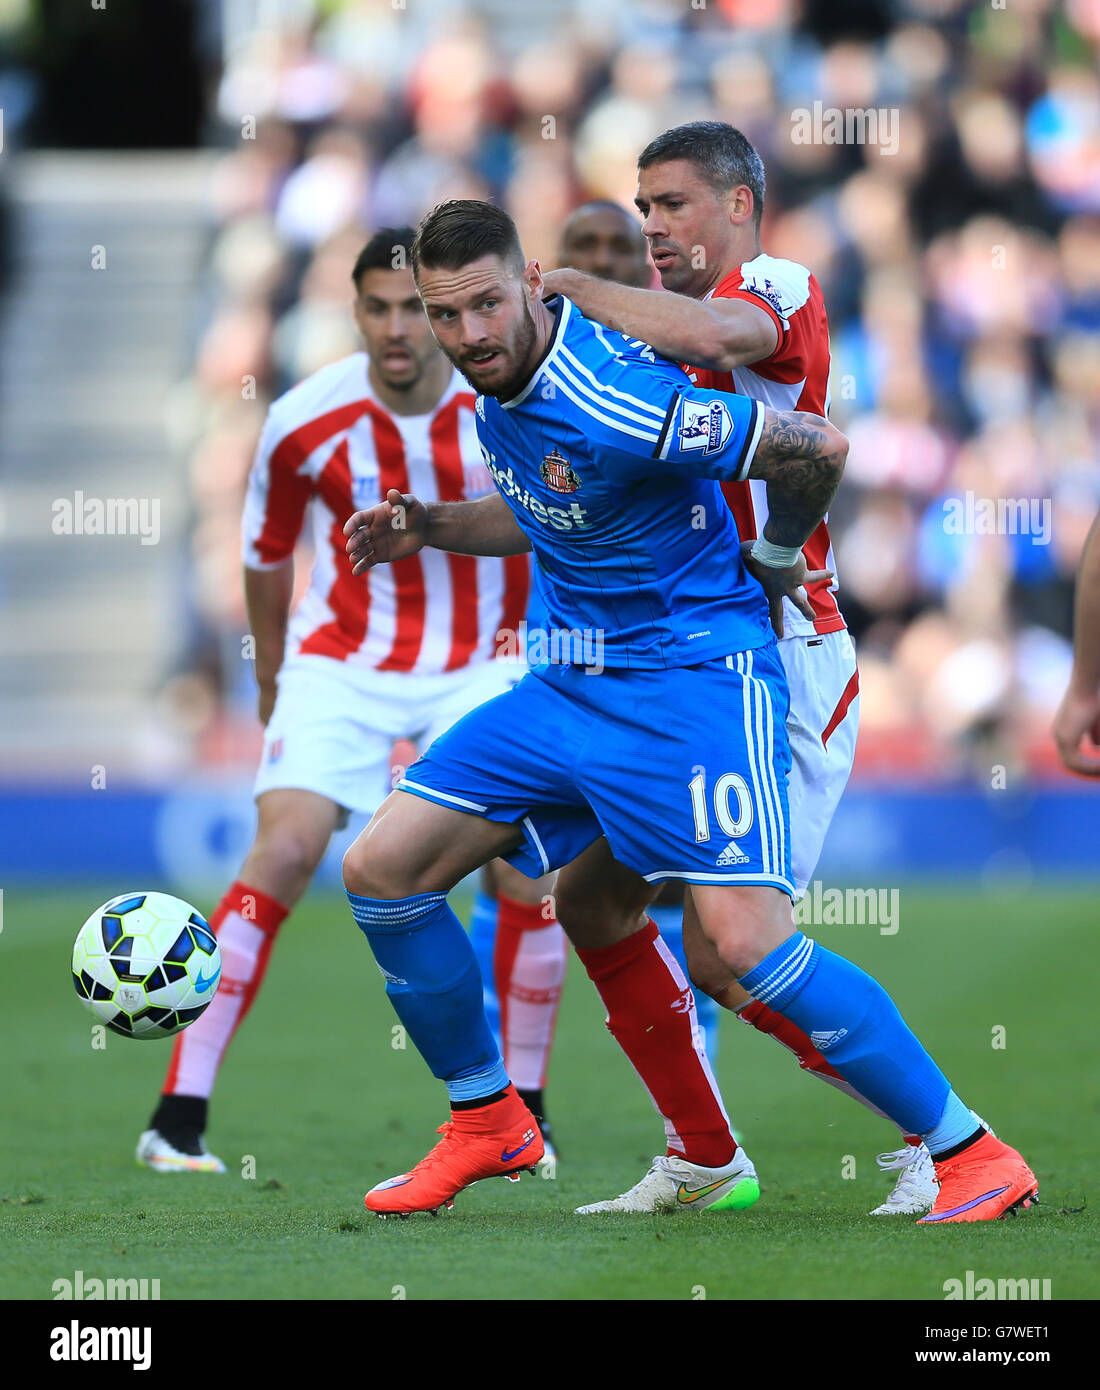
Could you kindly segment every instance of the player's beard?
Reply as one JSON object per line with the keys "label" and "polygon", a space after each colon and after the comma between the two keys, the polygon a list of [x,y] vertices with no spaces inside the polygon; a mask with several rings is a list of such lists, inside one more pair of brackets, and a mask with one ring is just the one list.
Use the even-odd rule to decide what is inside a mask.
{"label": "player's beard", "polygon": [[478,394],[506,400],[517,394],[526,383],[534,368],[533,351],[537,338],[537,329],[534,317],[526,296],[523,297],[523,319],[517,326],[510,342],[496,350],[518,365],[509,377],[498,383],[482,385],[467,369],[471,364],[452,356],[451,359]]}

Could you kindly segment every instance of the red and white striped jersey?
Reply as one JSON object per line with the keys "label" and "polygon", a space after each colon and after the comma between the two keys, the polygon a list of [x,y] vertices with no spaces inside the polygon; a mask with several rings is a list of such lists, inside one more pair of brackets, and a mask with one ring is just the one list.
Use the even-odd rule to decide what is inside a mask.
{"label": "red and white striped jersey", "polygon": [[[742,393],[779,410],[807,410],[823,416],[828,413],[830,356],[827,317],[819,284],[805,266],[763,254],[737,268],[717,285],[710,297],[743,299],[766,311],[775,322],[779,342],[771,355],[728,373],[688,367],[700,386]],[[835,563],[827,523],[824,519],[802,548],[809,569],[831,569],[835,579],[807,586],[807,595],[816,615],[812,623],[786,599],[784,603],[784,628],[787,636],[839,631],[846,627],[836,601]],[[768,513],[765,481],[722,484],[742,540],[757,538],[762,532]]]}
{"label": "red and white striped jersey", "polygon": [[431,550],[353,576],[342,529],[351,513],[380,501],[392,487],[426,502],[470,499],[494,490],[475,435],[475,397],[457,371],[432,413],[410,417],[392,414],[376,398],[368,380],[368,357],[362,351],[321,369],[271,404],[250,475],[242,523],[243,563],[253,569],[273,568],[291,557],[308,515],[316,552],[309,587],[290,619],[285,656],[321,655],[360,668],[430,675],[453,671],[496,655],[498,630],[516,631],[526,609],[529,583],[529,555],[502,558],[463,556]]}

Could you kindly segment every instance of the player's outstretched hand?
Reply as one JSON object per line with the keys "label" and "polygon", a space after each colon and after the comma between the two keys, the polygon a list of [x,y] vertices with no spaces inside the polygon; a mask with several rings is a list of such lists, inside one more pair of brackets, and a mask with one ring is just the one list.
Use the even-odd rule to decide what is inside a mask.
{"label": "player's outstretched hand", "polygon": [[1087,741],[1100,750],[1100,694],[1077,695],[1072,689],[1067,690],[1053,722],[1052,733],[1062,763],[1069,770],[1084,776],[1100,777],[1100,751],[1097,756],[1087,756],[1081,746]]}
{"label": "player's outstretched hand", "polygon": [[384,501],[370,508],[354,513],[345,524],[343,532],[348,538],[346,549],[352,565],[352,573],[358,576],[379,563],[389,563],[417,553],[426,543],[428,512],[426,506],[413,496],[391,489]]}
{"label": "player's outstretched hand", "polygon": [[771,624],[778,637],[784,637],[783,598],[788,598],[803,615],[812,620],[815,616],[804,587],[808,583],[831,580],[834,575],[828,570],[809,570],[801,551],[795,564],[783,569],[762,564],[752,556],[753,540],[741,544],[742,557],[749,572],[762,586],[768,601]]}

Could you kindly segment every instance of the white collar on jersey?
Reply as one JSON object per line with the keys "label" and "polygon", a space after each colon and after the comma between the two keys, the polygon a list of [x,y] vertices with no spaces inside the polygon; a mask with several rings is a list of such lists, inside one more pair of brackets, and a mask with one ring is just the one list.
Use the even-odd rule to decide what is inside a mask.
{"label": "white collar on jersey", "polygon": [[510,409],[520,404],[525,400],[541,377],[545,369],[555,358],[563,341],[567,325],[573,306],[570,300],[561,295],[562,307],[558,322],[547,349],[527,383],[518,394],[507,401],[501,401],[502,409]]}

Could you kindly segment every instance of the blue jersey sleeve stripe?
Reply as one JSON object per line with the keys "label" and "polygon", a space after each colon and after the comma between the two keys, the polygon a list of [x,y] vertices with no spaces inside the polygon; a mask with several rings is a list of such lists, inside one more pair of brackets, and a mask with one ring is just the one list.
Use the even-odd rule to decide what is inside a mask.
{"label": "blue jersey sleeve stripe", "polygon": [[652,445],[658,438],[658,430],[656,424],[650,429],[642,430],[605,415],[594,407],[591,403],[574,392],[567,381],[555,372],[547,369],[544,375],[584,412],[619,434],[632,436]]}
{"label": "blue jersey sleeve stripe", "polygon": [[654,431],[658,429],[662,412],[658,410],[656,419],[650,418],[628,409],[607,398],[606,394],[593,391],[584,384],[570,368],[565,359],[569,355],[563,352],[555,364],[556,369],[587,399],[605,411],[612,412],[626,420]]}
{"label": "blue jersey sleeve stripe", "polygon": [[654,453],[654,457],[662,460],[666,458],[671,437],[671,425],[681,399],[680,393],[676,393],[670,402],[665,414],[664,420]]}
{"label": "blue jersey sleeve stripe", "polygon": [[661,420],[662,410],[656,411],[656,419],[640,414],[608,399],[610,389],[605,386],[604,391],[594,391],[579,378],[566,361],[572,354],[561,352],[555,366],[577,389],[583,396],[601,409],[610,411],[637,425],[644,425],[650,430],[658,430]]}
{"label": "blue jersey sleeve stripe", "polygon": [[629,393],[621,392],[605,382],[601,382],[585,364],[570,349],[563,347],[561,353],[562,360],[567,361],[588,379],[597,394],[602,397],[609,395],[630,403],[634,406],[660,420],[664,413],[660,407]]}
{"label": "blue jersey sleeve stripe", "polygon": [[762,432],[764,419],[764,408],[758,401],[750,398],[752,409],[740,455],[735,480],[744,481],[751,465]]}

